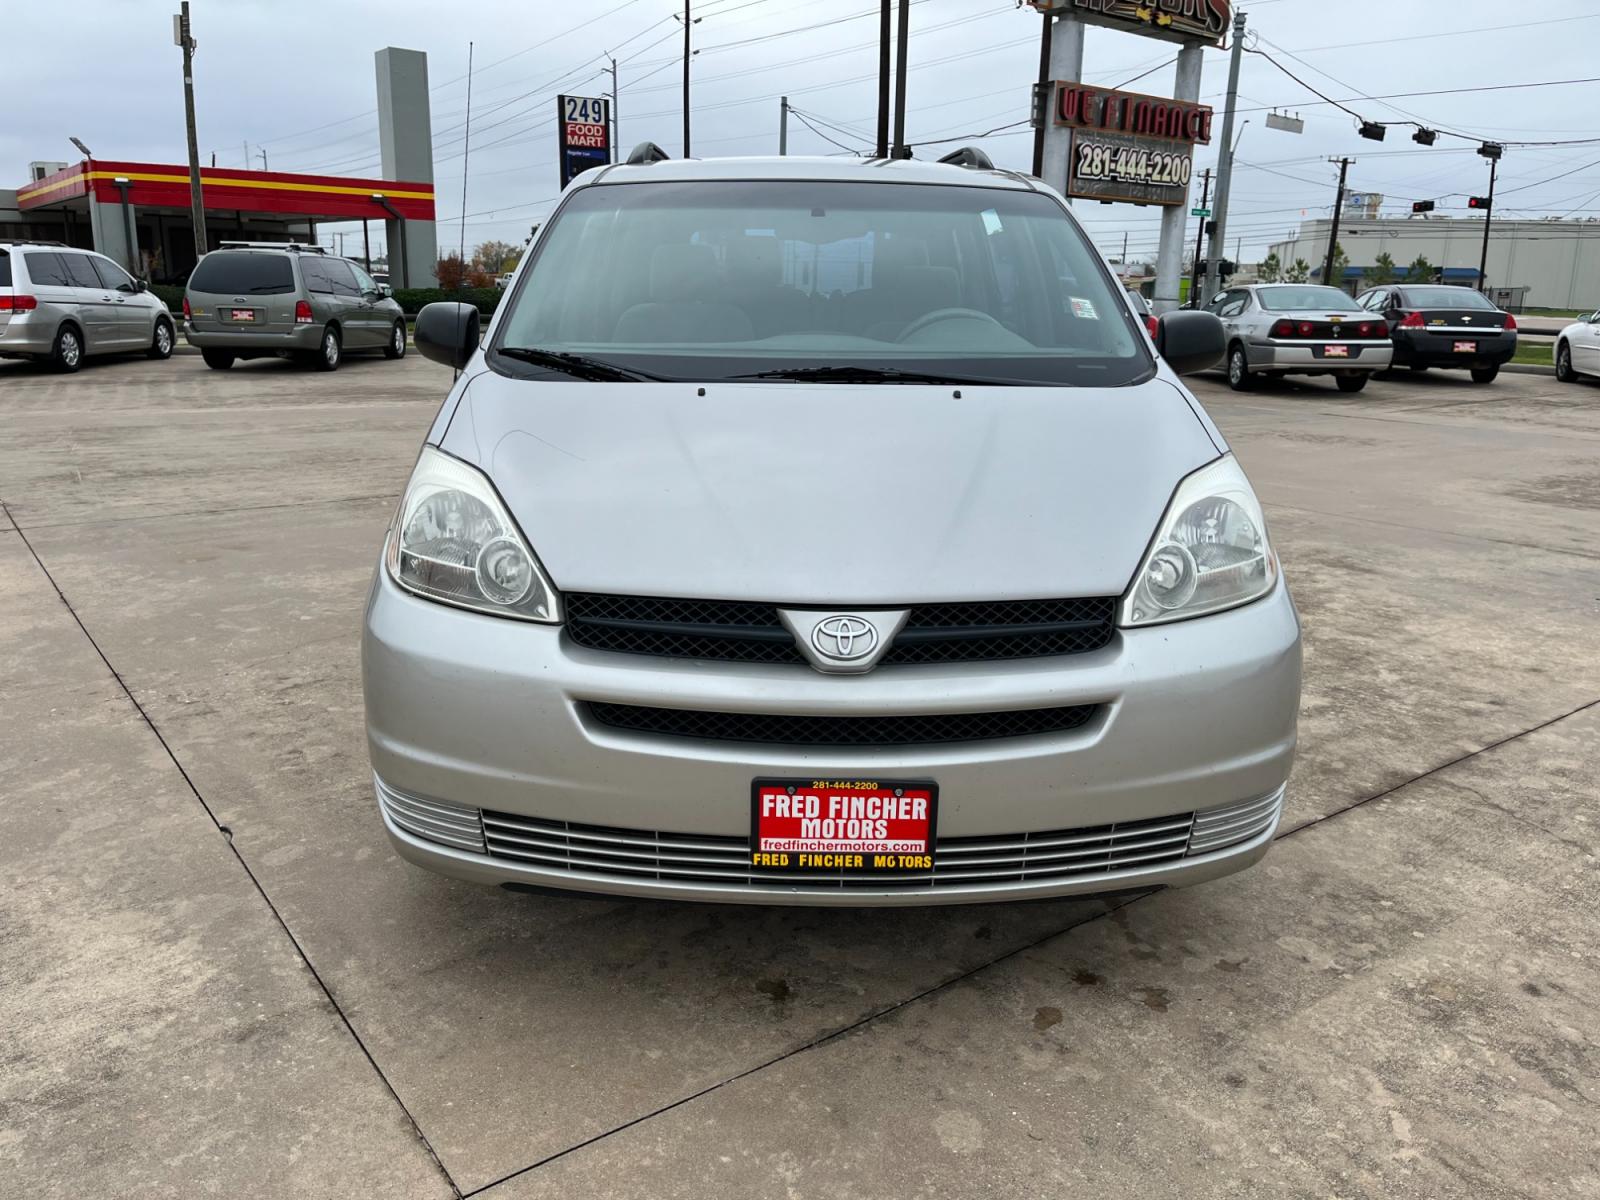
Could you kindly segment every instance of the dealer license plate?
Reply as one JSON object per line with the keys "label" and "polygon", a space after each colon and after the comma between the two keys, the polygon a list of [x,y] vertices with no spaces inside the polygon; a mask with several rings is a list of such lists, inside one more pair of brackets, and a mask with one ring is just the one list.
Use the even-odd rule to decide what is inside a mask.
{"label": "dealer license plate", "polygon": [[1324,353],[1325,357],[1334,357],[1349,358],[1349,347],[1341,344],[1332,344],[1324,346]]}
{"label": "dealer license plate", "polygon": [[255,313],[253,309],[232,309],[230,319],[237,322],[253,322],[255,319]]}
{"label": "dealer license plate", "polygon": [[1454,352],[1461,353],[1477,353],[1477,343],[1474,341],[1458,341],[1453,344]]}
{"label": "dealer license plate", "polygon": [[927,872],[933,867],[937,806],[937,784],[927,781],[838,778],[756,779],[752,788],[751,866],[757,871],[845,873],[888,876]]}

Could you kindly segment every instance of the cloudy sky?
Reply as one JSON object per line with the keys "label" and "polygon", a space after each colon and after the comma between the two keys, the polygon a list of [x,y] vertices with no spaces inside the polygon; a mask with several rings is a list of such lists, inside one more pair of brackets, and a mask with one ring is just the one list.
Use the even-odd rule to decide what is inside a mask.
{"label": "cloudy sky", "polygon": [[[607,91],[606,54],[619,60],[621,143],[655,140],[673,154],[681,150],[681,0],[193,0],[202,160],[237,167],[265,152],[272,169],[376,177],[378,168],[373,52],[387,43],[429,53],[441,250],[464,234],[468,248],[488,237],[520,241],[557,196],[553,96]],[[1349,186],[1387,195],[1386,211],[1409,212],[1411,199],[1438,198],[1440,212],[1465,213],[1465,195],[1486,190],[1487,166],[1469,142],[1447,137],[1423,148],[1397,125],[1382,144],[1357,137],[1354,119],[1317,96],[1317,91],[1375,121],[1415,121],[1480,137],[1537,143],[1591,139],[1588,144],[1508,146],[1501,169],[1499,215],[1541,217],[1600,214],[1600,64],[1600,5],[1591,0],[1330,3],[1326,0],[1259,0],[1247,6],[1256,54],[1246,54],[1240,88],[1242,131],[1229,237],[1251,262],[1305,218],[1326,215],[1334,195],[1333,155],[1354,155]],[[8,103],[0,139],[0,181],[19,185],[31,160],[76,158],[67,137],[75,134],[101,157],[181,163],[185,147],[180,56],[170,37],[175,0],[77,0],[65,26],[60,5],[6,4]],[[696,0],[692,147],[701,156],[775,153],[780,95],[788,94],[801,117],[790,124],[791,153],[845,153],[868,148],[875,119],[877,8],[873,0]],[[1030,169],[1031,132],[1019,128],[1037,66],[1040,16],[1012,0],[913,0],[908,129],[913,144],[1001,129],[979,140],[999,165]],[[1087,81],[1157,93],[1171,90],[1171,46],[1135,35],[1091,29],[1083,68]],[[1078,212],[1108,254],[1153,255],[1158,220],[1150,209],[1079,203]],[[1225,53],[1207,50],[1201,98],[1221,111],[1228,73]],[[462,159],[468,40],[475,42],[470,166],[462,208]],[[1266,129],[1262,117],[1274,105],[1306,118],[1302,136]],[[1216,161],[1216,144],[1198,153],[1195,176]]]}

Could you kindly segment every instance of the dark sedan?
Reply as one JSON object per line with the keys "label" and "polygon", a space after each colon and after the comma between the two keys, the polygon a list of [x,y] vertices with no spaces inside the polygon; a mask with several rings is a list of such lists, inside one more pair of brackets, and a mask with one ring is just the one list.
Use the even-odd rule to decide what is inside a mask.
{"label": "dark sedan", "polygon": [[1479,292],[1465,287],[1437,285],[1391,285],[1376,286],[1356,298],[1360,307],[1384,316],[1394,345],[1393,366],[1419,371],[1430,368],[1467,369],[1476,383],[1494,381],[1501,366],[1515,355],[1517,338],[1515,317],[1501,310]]}

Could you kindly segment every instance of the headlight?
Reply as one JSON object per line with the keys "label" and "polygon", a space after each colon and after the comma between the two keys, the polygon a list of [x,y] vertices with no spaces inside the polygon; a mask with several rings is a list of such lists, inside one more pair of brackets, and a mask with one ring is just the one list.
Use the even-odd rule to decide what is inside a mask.
{"label": "headlight", "polygon": [[1268,541],[1260,504],[1231,453],[1189,475],[1179,484],[1121,608],[1122,626],[1147,625],[1199,616],[1244,604],[1267,593],[1276,582],[1278,565]]}
{"label": "headlight", "polygon": [[556,623],[559,619],[556,593],[488,479],[469,465],[426,445],[410,479],[386,545],[385,559],[390,576],[402,587],[427,598],[474,610],[531,621]]}

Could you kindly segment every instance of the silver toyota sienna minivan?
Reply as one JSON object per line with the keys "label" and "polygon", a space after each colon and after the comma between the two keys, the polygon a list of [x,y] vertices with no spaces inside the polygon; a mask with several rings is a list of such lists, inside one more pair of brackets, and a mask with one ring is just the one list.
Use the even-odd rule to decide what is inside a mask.
{"label": "silver toyota sienna minivan", "polygon": [[542,228],[483,337],[471,307],[430,304],[415,329],[419,350],[461,370],[426,438],[389,530],[366,608],[363,654],[367,727],[379,813],[400,855],[446,875],[506,885],[707,901],[837,905],[958,904],[1193,884],[1239,870],[1263,856],[1278,824],[1296,741],[1301,631],[1257,497],[1218,431],[1178,377],[1221,360],[1222,327],[1209,313],[1169,313],[1150,334],[1061,198],[1034,178],[994,169],[971,149],[937,163],[799,158],[675,161],[644,145],[626,163],[581,174]]}

